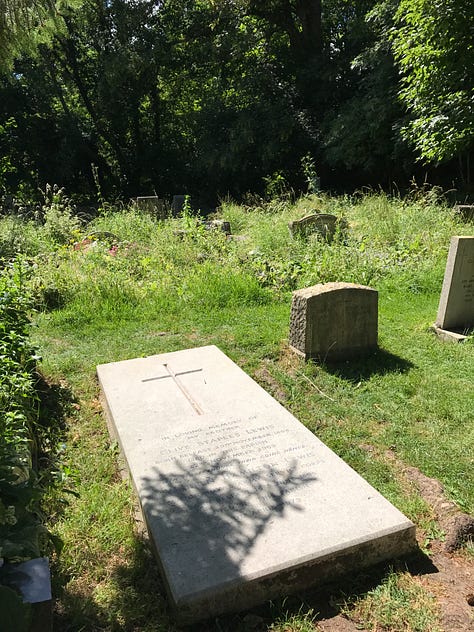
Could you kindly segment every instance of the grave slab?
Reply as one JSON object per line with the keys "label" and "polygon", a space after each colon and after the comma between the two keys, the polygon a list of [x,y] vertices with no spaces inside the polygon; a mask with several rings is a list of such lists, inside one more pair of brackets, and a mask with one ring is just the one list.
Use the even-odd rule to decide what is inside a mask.
{"label": "grave slab", "polygon": [[435,326],[435,330],[439,330],[444,334],[451,332],[461,334],[461,339],[474,328],[474,236],[454,236],[451,240]]}
{"label": "grave slab", "polygon": [[209,346],[97,366],[97,370],[109,423],[125,457],[137,494],[170,598],[181,621],[188,622],[238,610],[333,579],[338,575],[411,552],[416,546],[414,525],[215,346]]}

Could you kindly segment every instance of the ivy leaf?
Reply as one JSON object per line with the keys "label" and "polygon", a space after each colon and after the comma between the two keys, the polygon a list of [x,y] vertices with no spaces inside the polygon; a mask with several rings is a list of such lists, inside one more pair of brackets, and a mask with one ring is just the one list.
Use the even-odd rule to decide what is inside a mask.
{"label": "ivy leaf", "polygon": [[20,596],[13,590],[6,586],[0,585],[0,608],[2,625],[2,629],[7,630],[15,630],[15,632],[28,632],[31,621],[31,604],[23,602]]}

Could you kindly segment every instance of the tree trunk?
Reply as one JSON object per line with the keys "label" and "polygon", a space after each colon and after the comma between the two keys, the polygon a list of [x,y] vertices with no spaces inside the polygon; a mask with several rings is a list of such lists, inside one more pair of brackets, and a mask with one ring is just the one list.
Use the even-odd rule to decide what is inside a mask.
{"label": "tree trunk", "polygon": [[302,52],[308,55],[320,54],[322,48],[322,22],[321,15],[322,13],[321,0],[297,0],[296,5],[296,11],[302,28],[300,37]]}
{"label": "tree trunk", "polygon": [[322,49],[321,9],[321,0],[281,0],[265,3],[260,0],[251,0],[249,4],[250,12],[254,15],[264,19],[270,24],[284,31],[288,36],[292,53],[298,59],[320,53]]}

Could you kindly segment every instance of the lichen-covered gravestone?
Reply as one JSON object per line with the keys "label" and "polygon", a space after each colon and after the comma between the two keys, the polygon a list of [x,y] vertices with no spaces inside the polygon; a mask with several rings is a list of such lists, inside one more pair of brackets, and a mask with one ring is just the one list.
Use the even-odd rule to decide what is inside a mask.
{"label": "lichen-covered gravestone", "polygon": [[378,328],[378,292],[370,287],[348,283],[334,282],[336,283],[319,284],[293,292],[290,325],[289,343],[291,348],[306,359],[315,358],[322,360],[339,360],[365,354],[377,348]]}
{"label": "lichen-covered gravestone", "polygon": [[312,234],[317,235],[326,241],[331,242],[334,238],[337,230],[345,230],[347,227],[345,221],[331,214],[315,213],[306,216],[298,220],[294,220],[288,224],[289,230],[292,237],[299,237],[306,238]]}
{"label": "lichen-covered gravestone", "polygon": [[474,236],[454,236],[451,240],[439,305],[437,317],[434,329],[439,337],[446,340],[461,341],[465,339],[467,334],[474,329]]}

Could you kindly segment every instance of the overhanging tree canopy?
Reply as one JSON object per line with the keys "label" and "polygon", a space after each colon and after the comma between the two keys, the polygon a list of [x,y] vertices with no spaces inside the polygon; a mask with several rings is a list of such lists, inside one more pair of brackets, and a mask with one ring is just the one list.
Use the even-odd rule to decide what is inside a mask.
{"label": "overhanging tree canopy", "polygon": [[31,53],[38,45],[50,42],[54,34],[63,27],[63,16],[72,8],[79,6],[81,0],[0,0],[0,71],[10,68],[15,57],[23,52]]}
{"label": "overhanging tree canopy", "polygon": [[395,56],[403,73],[401,97],[414,117],[405,129],[405,136],[414,143],[421,157],[428,161],[438,162],[470,151],[474,143],[474,13],[472,0],[401,0],[396,19],[396,26],[393,36]]}

